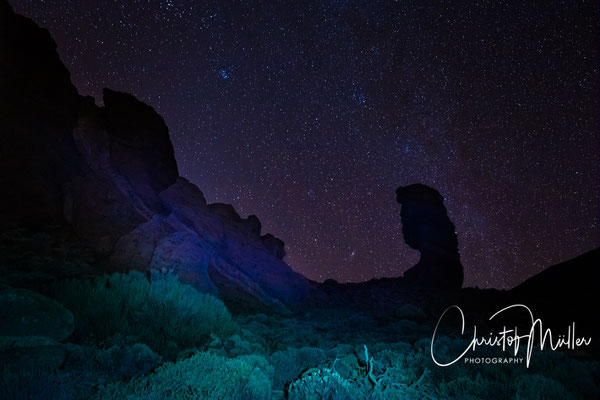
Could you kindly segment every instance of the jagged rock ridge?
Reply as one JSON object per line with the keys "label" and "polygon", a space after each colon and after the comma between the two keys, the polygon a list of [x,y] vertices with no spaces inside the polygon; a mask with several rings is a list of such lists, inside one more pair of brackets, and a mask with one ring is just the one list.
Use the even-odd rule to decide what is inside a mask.
{"label": "jagged rock ridge", "polygon": [[3,229],[16,226],[34,229],[58,228],[65,240],[90,246],[100,254],[104,270],[163,268],[172,269],[202,290],[217,294],[230,304],[285,311],[294,308],[310,289],[309,282],[282,261],[285,254],[283,242],[269,234],[261,236],[261,224],[254,215],[243,220],[230,205],[207,204],[201,190],[179,175],[168,130],[161,116],[131,95],[107,89],[103,93],[103,107],[96,106],[93,99],[80,96],[71,82],[69,73],[58,57],[55,44],[48,32],[26,18],[15,14],[7,3],[0,1],[0,130],[4,142],[0,148],[0,185],[5,189],[0,201],[0,219]]}

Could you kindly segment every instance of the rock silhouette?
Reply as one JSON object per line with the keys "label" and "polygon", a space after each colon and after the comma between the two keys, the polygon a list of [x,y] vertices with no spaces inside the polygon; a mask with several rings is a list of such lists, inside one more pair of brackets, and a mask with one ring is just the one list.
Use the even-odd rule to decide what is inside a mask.
{"label": "rock silhouette", "polygon": [[413,184],[396,189],[397,202],[402,205],[401,216],[403,238],[410,247],[419,251],[421,256],[417,264],[405,272],[404,276],[407,281],[418,285],[451,289],[458,289],[462,287],[463,281],[463,267],[461,263],[455,226],[449,218],[444,204],[444,200],[437,190],[422,184]]}
{"label": "rock silhouette", "polygon": [[[13,244],[11,229],[26,229],[47,234],[61,248],[86,249],[87,259],[99,272],[115,270],[161,268],[171,269],[200,289],[217,295],[232,307],[285,311],[293,310],[312,288],[309,281],[282,261],[285,254],[283,242],[269,234],[261,235],[261,223],[254,215],[242,219],[231,205],[215,204],[207,205],[202,191],[179,175],[167,126],[160,115],[130,94],[104,89],[102,107],[97,106],[92,98],[79,95],[56,51],[56,45],[47,30],[39,28],[34,22],[15,13],[5,1],[0,0],[0,132],[3,142],[0,148],[0,186],[4,189],[0,201],[0,233]],[[57,254],[55,249],[49,247],[46,251],[49,261]]]}
{"label": "rock silhouette", "polygon": [[[422,306],[435,302],[428,310],[432,316],[455,300],[456,292],[446,291],[447,298],[432,296],[420,286],[454,289],[462,287],[463,273],[454,225],[448,217],[443,198],[435,189],[419,184],[402,187],[397,190],[397,199],[401,206],[402,231],[407,244],[421,253],[421,260],[401,278],[383,278],[361,283],[312,282],[292,270],[283,260],[285,253],[284,242],[270,234],[263,234],[261,223],[256,216],[241,217],[230,204],[208,204],[201,190],[179,175],[167,126],[159,114],[132,95],[108,89],[103,92],[103,107],[98,107],[92,98],[79,95],[56,51],[56,46],[49,33],[25,17],[16,15],[5,1],[0,0],[0,153],[0,245],[2,278],[17,269],[18,275],[10,280],[25,282],[76,273],[87,276],[113,270],[168,268],[201,290],[218,295],[235,311],[244,309],[290,311],[309,307],[341,306],[385,314],[406,303]],[[554,298],[553,293],[566,293],[568,298],[593,303],[593,296],[597,291],[597,251],[592,255],[552,269],[507,294],[513,296]],[[481,304],[479,291],[466,289],[458,293],[477,305]],[[44,265],[42,273],[35,268]]]}

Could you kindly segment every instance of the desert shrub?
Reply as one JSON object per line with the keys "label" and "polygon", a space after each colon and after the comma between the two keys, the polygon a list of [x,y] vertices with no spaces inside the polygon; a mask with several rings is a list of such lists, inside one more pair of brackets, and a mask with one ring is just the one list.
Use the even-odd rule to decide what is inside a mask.
{"label": "desert shrub", "polygon": [[[529,367],[524,364],[464,364],[459,362],[458,365],[445,368],[431,368],[432,378],[440,394],[451,397],[481,398],[500,399],[506,398],[533,399],[558,398],[581,399],[599,398],[598,384],[600,376],[599,363],[586,358],[578,359],[576,355],[564,352],[534,349]],[[441,355],[442,359],[451,359],[464,350],[466,344],[464,340],[442,336],[437,340],[436,353]],[[470,354],[480,357],[496,357],[502,354],[498,348],[488,347],[478,347],[476,352]],[[425,344],[419,351],[422,354],[427,354],[429,345]],[[519,350],[519,357],[525,357],[526,349],[522,346]],[[549,389],[548,393],[538,387],[544,385]],[[423,362],[431,363],[428,355]]]}
{"label": "desert shrub", "polygon": [[[267,343],[266,348],[273,352],[269,359],[275,370],[273,389],[278,389],[306,369],[296,366],[295,348],[306,346],[324,351],[325,361],[305,367],[327,367],[353,389],[360,392],[356,398],[366,397],[372,399],[471,399],[538,398],[542,395],[548,398],[564,396],[571,399],[586,399],[599,398],[600,366],[595,355],[534,349],[530,366],[510,364],[477,364],[460,362],[445,369],[435,365],[430,355],[431,335],[434,327],[427,323],[408,320],[378,320],[375,324],[369,317],[339,313],[335,310],[325,310],[295,317],[246,315],[237,319],[243,332],[250,331],[262,340],[252,339],[253,342]],[[439,360],[451,361],[469,345],[469,335],[458,337],[443,334],[436,338],[435,353]],[[305,395],[299,392],[301,383],[312,382],[315,387],[323,388],[316,377],[310,378],[304,377],[288,385],[287,390],[298,399]],[[497,357],[503,354],[499,348],[481,345],[470,357]],[[366,377],[364,349],[366,341],[373,364],[373,375],[379,384],[375,385]],[[552,394],[545,395],[543,390],[535,390],[535,385],[542,384],[542,378],[547,378],[547,387],[552,389]],[[525,349],[520,349],[519,357],[525,356]],[[347,321],[361,322],[355,326]],[[246,334],[241,334],[242,339],[247,340]]]}
{"label": "desert shrub", "polygon": [[[600,398],[600,390],[598,384],[600,381],[600,362],[586,359],[580,360],[567,353],[556,352],[547,350],[540,352],[534,350],[531,361],[529,372],[542,375],[562,384],[569,392],[569,397],[575,399],[583,399]],[[525,349],[521,349],[521,354],[524,354]]]}
{"label": "desert shrub", "polygon": [[223,342],[223,348],[229,357],[236,357],[241,355],[252,354],[263,355],[267,353],[267,351],[264,346],[256,341],[254,336],[245,330],[239,333],[241,334],[236,334],[229,337]]}
{"label": "desert shrub", "polygon": [[507,375],[500,375],[496,377],[483,377],[480,373],[475,376],[470,376],[458,377],[449,381],[440,383],[437,387],[437,392],[444,397],[466,399],[499,399],[512,398],[520,400],[544,400],[584,398],[578,396],[574,393],[570,393],[562,384],[549,377],[538,374],[523,374],[516,377],[511,377]]}
{"label": "desert shrub", "polygon": [[516,389],[515,400],[529,400],[542,399],[547,400],[572,399],[574,398],[566,389],[562,384],[548,377],[537,374],[520,375],[515,383]]}
{"label": "desert shrub", "polygon": [[70,399],[74,397],[75,388],[68,376],[52,371],[34,370],[22,371],[18,373],[3,372],[0,376],[0,398],[6,400],[57,400]]}
{"label": "desert shrub", "polygon": [[90,372],[97,377],[107,379],[126,379],[140,376],[149,372],[159,365],[162,361],[161,357],[152,351],[147,345],[140,343],[136,343],[131,345],[112,346],[108,348],[98,348],[95,346],[89,346],[67,345],[68,355],[65,365],[65,369],[67,369]]}
{"label": "desert shrub", "polygon": [[374,364],[373,374],[379,382],[385,385],[394,385],[398,384],[404,386],[412,385],[421,380],[425,370],[422,363],[414,362],[416,359],[412,352],[402,353],[395,351],[382,351],[373,353]]}
{"label": "desert shrub", "polygon": [[324,368],[309,371],[301,378],[291,383],[288,388],[288,400],[357,400],[365,398],[350,382],[344,379],[338,374],[330,369]]}
{"label": "desert shrub", "polygon": [[425,320],[427,316],[424,311],[420,308],[414,305],[408,303],[400,306],[395,310],[395,314],[396,318],[401,319],[406,319],[414,321],[421,321]]}
{"label": "desert shrub", "polygon": [[174,275],[153,272],[150,279],[140,272],[133,271],[126,274],[119,273],[98,277],[91,280],[71,280],[56,282],[45,288],[45,293],[56,299],[72,311],[75,317],[75,340],[91,337],[99,343],[111,342],[110,337],[118,333],[120,339],[129,337],[128,341],[145,343],[152,349],[168,359],[174,359],[179,351],[204,344],[209,339],[211,334],[227,335],[235,331],[235,325],[228,310],[220,300],[208,294],[201,293],[191,286],[180,282]]}
{"label": "desert shrub", "polygon": [[232,359],[223,357],[207,352],[197,353],[191,357],[174,363],[168,362],[158,368],[152,374],[126,382],[112,383],[101,389],[95,399],[149,399],[147,398],[185,400],[189,399],[250,400],[271,399],[271,381],[272,369],[263,357],[257,356],[242,356]]}
{"label": "desert shrub", "polygon": [[475,377],[461,376],[451,380],[441,382],[436,388],[438,393],[444,398],[471,400],[486,399],[493,399],[514,398],[514,390],[504,382],[495,380],[487,379],[481,376],[481,374],[477,374]]}
{"label": "desert shrub", "polygon": [[341,356],[336,356],[332,365],[332,369],[345,379],[358,379],[361,375],[364,366],[360,364],[357,355],[353,353]]}
{"label": "desert shrub", "polygon": [[411,388],[404,385],[386,383],[388,384],[380,384],[374,387],[370,392],[369,400],[422,400],[426,399],[431,400],[442,400],[443,398],[436,396],[432,388],[428,387]]}
{"label": "desert shrub", "polygon": [[310,368],[315,368],[326,361],[325,355],[322,349],[311,347],[304,347],[300,349],[290,348],[283,351],[278,351],[272,354],[269,361],[274,368],[274,387],[278,389],[283,388],[284,385],[299,377],[301,373]]}
{"label": "desert shrub", "polygon": [[0,399],[88,399],[93,391],[94,386],[121,379],[126,380],[147,373],[155,368],[162,359],[146,345],[138,343],[131,345],[114,346],[109,348],[99,348],[94,345],[77,345],[68,343],[64,345],[66,352],[66,356],[63,364],[57,369],[43,369],[39,367],[31,370],[32,365],[26,370],[12,372],[8,370],[3,371],[0,364]]}

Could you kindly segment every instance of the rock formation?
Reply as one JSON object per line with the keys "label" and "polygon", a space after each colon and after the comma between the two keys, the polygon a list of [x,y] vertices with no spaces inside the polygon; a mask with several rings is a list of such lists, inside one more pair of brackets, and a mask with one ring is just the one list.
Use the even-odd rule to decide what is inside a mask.
{"label": "rock formation", "polygon": [[597,317],[600,313],[598,305],[598,295],[600,287],[600,248],[596,248],[577,257],[547,268],[528,279],[508,292],[515,303],[525,304],[536,311],[536,317],[539,312],[544,314],[538,316],[543,319],[545,325],[554,321],[559,326],[567,326],[576,320],[578,331],[577,335],[588,335],[599,338],[600,332],[600,321]]}
{"label": "rock formation", "polygon": [[417,264],[405,272],[404,276],[407,282],[419,285],[451,289],[458,289],[462,287],[463,279],[463,269],[458,248],[458,242],[454,224],[448,217],[443,198],[435,189],[422,184],[413,184],[396,189],[397,201],[402,205],[401,216],[403,238],[410,247],[419,251],[421,256]]}
{"label": "rock formation", "polygon": [[33,291],[13,288],[6,286],[0,285],[0,346],[0,363],[6,371],[14,371],[31,370],[32,364],[39,368],[57,369],[63,362],[66,352],[64,347],[60,342],[66,339],[73,333],[75,325],[73,313],[56,301]]}
{"label": "rock formation", "polygon": [[74,316],[69,310],[56,301],[33,291],[21,289],[16,289],[6,286],[0,286],[0,303],[2,307],[0,311],[0,330],[2,336],[17,337],[46,337],[58,341],[62,341],[68,338],[74,331]]}
{"label": "rock formation", "polygon": [[0,130],[3,144],[0,148],[0,186],[4,189],[0,201],[0,231],[5,233],[14,228],[27,228],[37,232],[51,232],[70,246],[86,246],[96,255],[93,261],[101,271],[111,270],[160,268],[172,269],[202,290],[219,295],[230,305],[249,308],[286,311],[294,308],[310,290],[310,282],[281,261],[285,254],[282,241],[269,234],[261,235],[261,224],[255,216],[241,218],[230,205],[207,204],[201,190],[179,175],[168,130],[161,116],[131,95],[107,89],[103,93],[103,107],[96,106],[93,98],[80,96],[71,81],[69,73],[58,57],[55,44],[48,32],[26,18],[15,14],[7,3],[0,0]]}

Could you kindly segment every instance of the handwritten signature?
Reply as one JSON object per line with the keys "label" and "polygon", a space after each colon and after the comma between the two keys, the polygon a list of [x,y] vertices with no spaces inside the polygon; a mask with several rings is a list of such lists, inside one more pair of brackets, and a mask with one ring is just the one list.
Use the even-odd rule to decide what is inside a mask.
{"label": "handwritten signature", "polygon": [[526,366],[529,367],[531,357],[535,342],[536,337],[538,337],[540,350],[543,350],[546,345],[553,350],[565,347],[568,349],[574,349],[583,346],[588,346],[591,342],[591,338],[579,337],[575,336],[575,324],[574,322],[568,327],[566,335],[562,334],[558,335],[554,334],[549,327],[544,330],[542,321],[538,318],[534,318],[532,311],[526,305],[520,304],[514,304],[498,311],[489,318],[490,321],[507,310],[514,309],[525,309],[529,315],[531,322],[531,326],[527,334],[519,335],[517,327],[508,330],[506,326],[495,335],[491,334],[486,337],[477,337],[477,326],[473,325],[473,338],[469,344],[459,356],[450,362],[440,362],[436,357],[434,353],[434,344],[439,326],[441,322],[450,310],[458,310],[461,321],[461,335],[463,335],[465,330],[465,319],[463,311],[459,306],[455,305],[449,307],[443,312],[438,321],[434,330],[431,342],[431,356],[436,365],[443,367],[449,366],[455,363],[465,356],[470,351],[475,351],[478,346],[485,346],[502,347],[503,352],[512,347],[516,357],[522,340],[526,340]]}

